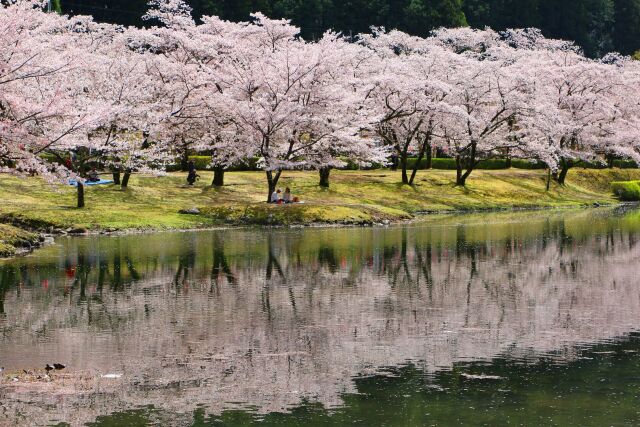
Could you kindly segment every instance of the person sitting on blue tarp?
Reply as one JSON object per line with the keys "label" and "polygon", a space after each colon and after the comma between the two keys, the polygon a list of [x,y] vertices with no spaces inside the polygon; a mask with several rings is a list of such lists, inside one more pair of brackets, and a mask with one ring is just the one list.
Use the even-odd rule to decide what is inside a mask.
{"label": "person sitting on blue tarp", "polygon": [[88,176],[88,182],[96,182],[100,181],[100,178],[98,172],[97,172],[95,167],[93,167],[89,172],[87,176]]}

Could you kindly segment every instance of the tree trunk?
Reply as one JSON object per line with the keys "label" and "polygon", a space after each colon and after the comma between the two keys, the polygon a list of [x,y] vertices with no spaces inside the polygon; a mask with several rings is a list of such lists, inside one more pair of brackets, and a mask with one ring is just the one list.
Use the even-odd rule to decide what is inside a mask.
{"label": "tree trunk", "polygon": [[461,157],[457,155],[455,158],[456,168],[456,185],[463,185],[465,184],[460,184],[462,177],[462,162]]}
{"label": "tree trunk", "polygon": [[183,149],[180,162],[181,171],[185,172],[188,171],[189,157],[189,150],[187,145],[183,143]]}
{"label": "tree trunk", "polygon": [[214,178],[213,176],[212,186],[223,186],[224,184],[224,171],[225,173],[224,167],[220,166],[218,166],[214,168]]}
{"label": "tree trunk", "polygon": [[271,195],[276,189],[281,173],[281,171],[277,171],[274,175],[273,171],[268,171],[266,172],[268,184],[268,190],[267,203],[271,203]]}
{"label": "tree trunk", "polygon": [[548,192],[550,189],[551,180],[552,174],[551,169],[548,169],[548,172],[546,186],[546,191]]}
{"label": "tree trunk", "polygon": [[413,186],[413,185],[417,172],[418,169],[423,156],[421,155],[419,155],[415,164],[412,169],[411,175],[407,183],[409,184],[407,185]]}
{"label": "tree trunk", "polygon": [[427,151],[426,169],[432,169],[433,150],[433,149],[430,145],[429,148]]}
{"label": "tree trunk", "polygon": [[123,178],[121,182],[121,188],[126,188],[128,187],[128,183],[131,175],[131,171],[130,170],[126,170],[123,176]]}
{"label": "tree trunk", "polygon": [[430,157],[431,145],[430,141],[431,139],[430,135],[427,135],[422,145],[418,154],[417,160],[413,168],[411,176],[408,183],[409,185],[413,186],[414,181],[421,162],[424,157],[426,151],[428,157]]}
{"label": "tree trunk", "polygon": [[512,167],[512,159],[511,157],[507,157],[506,160],[506,167],[507,169],[511,169]]}
{"label": "tree trunk", "polygon": [[396,171],[398,166],[398,158],[397,154],[394,153],[391,157],[391,171]]}
{"label": "tree trunk", "polygon": [[408,158],[407,160],[407,155],[406,153],[402,153],[400,157],[400,162],[402,177],[402,184],[409,184],[409,180],[407,172],[408,165],[407,164]]}
{"label": "tree trunk", "polygon": [[320,177],[319,186],[325,188],[329,188],[330,184],[329,185],[329,180],[331,169],[330,167],[323,167],[319,169],[319,175]]}
{"label": "tree trunk", "polygon": [[456,184],[458,186],[462,186],[463,188],[466,184],[466,180],[468,176],[468,175],[466,172],[457,177]]}
{"label": "tree trunk", "polygon": [[607,155],[606,158],[607,165],[609,169],[612,169],[614,167],[614,163],[615,159],[613,155]]}
{"label": "tree trunk", "polygon": [[566,177],[570,168],[574,166],[576,164],[571,160],[567,160],[561,159],[560,162],[560,170],[555,175],[554,173],[554,178],[559,184],[564,186],[565,185]]}
{"label": "tree trunk", "polygon": [[[468,157],[463,159],[460,155],[456,156],[456,167],[457,171],[456,178],[456,186],[466,186],[466,180],[472,172],[477,165],[476,158],[476,142],[473,142],[470,147],[470,153]],[[462,172],[463,167],[466,171]]]}
{"label": "tree trunk", "polygon": [[116,171],[112,173],[113,177],[113,180],[115,185],[120,185],[121,183],[120,175],[121,177],[120,171]]}
{"label": "tree trunk", "polygon": [[565,185],[566,177],[568,173],[570,166],[567,164],[563,164],[558,176],[557,180],[560,185]]}
{"label": "tree trunk", "polygon": [[77,187],[77,207],[79,208],[83,208],[86,206],[85,205],[84,184],[78,182]]}

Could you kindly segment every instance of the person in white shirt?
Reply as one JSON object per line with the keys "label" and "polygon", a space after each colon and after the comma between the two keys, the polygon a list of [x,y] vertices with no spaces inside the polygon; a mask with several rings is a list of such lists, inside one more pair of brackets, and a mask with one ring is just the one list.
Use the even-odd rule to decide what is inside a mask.
{"label": "person in white shirt", "polygon": [[281,189],[278,189],[272,193],[271,198],[271,203],[279,203],[279,202],[281,199]]}

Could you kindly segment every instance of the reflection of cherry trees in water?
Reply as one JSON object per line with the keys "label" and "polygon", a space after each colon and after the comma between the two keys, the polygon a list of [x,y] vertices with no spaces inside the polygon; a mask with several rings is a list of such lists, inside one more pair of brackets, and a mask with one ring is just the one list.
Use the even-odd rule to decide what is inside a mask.
{"label": "reflection of cherry trees in water", "polygon": [[212,412],[218,412],[234,401],[256,406],[259,411],[283,410],[307,398],[329,406],[339,405],[341,392],[354,391],[353,376],[375,372],[381,367],[413,361],[426,373],[449,368],[457,361],[488,360],[500,355],[523,359],[559,350],[569,359],[574,345],[611,339],[638,328],[637,312],[640,308],[636,274],[640,253],[637,240],[640,228],[636,214],[600,217],[598,211],[558,215],[522,214],[491,224],[485,217],[437,220],[430,226],[377,229],[222,231],[65,240],[32,256],[0,265],[0,307],[4,364],[18,368],[41,365],[42,361],[63,360],[74,369],[124,372],[125,396],[112,396],[105,408],[149,403],[184,411],[201,403]]}

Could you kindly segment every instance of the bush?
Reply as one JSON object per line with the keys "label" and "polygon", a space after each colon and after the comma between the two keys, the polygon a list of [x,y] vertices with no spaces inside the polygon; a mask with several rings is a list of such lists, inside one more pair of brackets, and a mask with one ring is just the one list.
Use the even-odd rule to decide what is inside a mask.
{"label": "bush", "polygon": [[546,169],[547,165],[543,162],[532,160],[534,161],[522,159],[512,159],[512,168],[531,170],[535,170]]}
{"label": "bush", "polygon": [[638,164],[631,160],[614,160],[613,162],[613,166],[617,168],[626,169],[636,169],[638,168]]}
{"label": "bush", "polygon": [[[230,167],[225,170],[229,171],[256,171],[260,170],[257,166],[258,158],[252,158]],[[211,163],[211,156],[196,155],[192,156],[189,156],[189,160],[193,161],[197,170],[213,170]],[[167,165],[166,170],[168,172],[173,172],[180,171],[181,167],[180,163]]]}
{"label": "bush", "polygon": [[[499,170],[507,168],[507,159],[488,159],[480,162],[476,168],[482,170]],[[432,158],[432,168],[442,170],[455,170],[456,166],[455,159],[451,158]],[[515,159],[512,162],[512,167],[523,169],[543,169],[547,167],[544,164],[539,162],[532,162],[527,160]],[[408,168],[412,170],[418,158],[409,158],[407,162]],[[420,163],[419,169],[426,169],[427,160],[423,158]]]}
{"label": "bush", "polygon": [[613,192],[620,200],[627,201],[640,201],[640,181],[627,181],[623,182],[612,182],[611,187]]}
{"label": "bush", "polygon": [[[517,169],[536,170],[548,168],[546,164],[537,160],[517,159],[512,159],[512,167]],[[480,162],[476,168],[480,170],[501,170],[507,168],[507,159],[487,159]],[[228,171],[260,171],[261,169],[257,166],[258,158],[254,157],[231,167],[226,169]],[[432,169],[443,170],[456,170],[455,159],[451,158],[432,158]],[[197,170],[212,170],[211,164],[211,157],[203,155],[189,156],[189,159],[194,161]],[[362,168],[347,158],[341,158],[346,164],[341,170],[373,170],[385,167],[379,164],[374,164],[369,167]],[[614,160],[613,167],[627,169],[638,168],[635,162],[628,160]],[[595,162],[579,162],[576,167],[592,169],[603,169],[608,168],[606,164]],[[408,157],[407,162],[408,170],[412,170],[417,161],[417,157]],[[171,172],[180,171],[180,163],[167,166],[166,171]],[[422,170],[427,168],[427,158],[422,158],[418,169]]]}
{"label": "bush", "polygon": [[575,167],[579,168],[588,169],[607,169],[608,167],[607,163],[597,162],[580,161],[575,163]]}
{"label": "bush", "polygon": [[475,169],[490,170],[496,170],[507,169],[507,159],[489,159],[487,160],[482,160]]}

